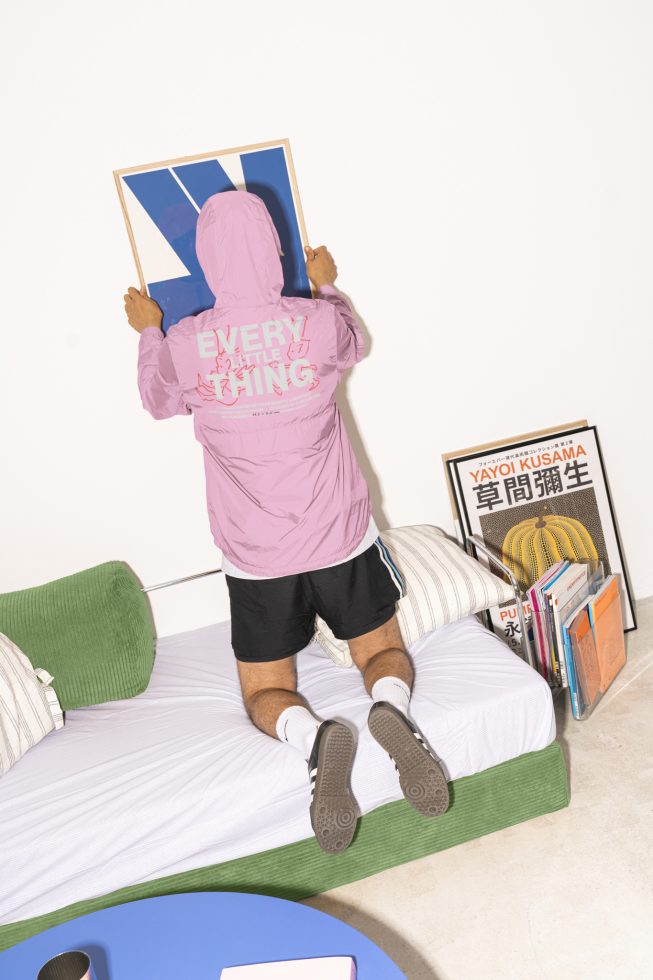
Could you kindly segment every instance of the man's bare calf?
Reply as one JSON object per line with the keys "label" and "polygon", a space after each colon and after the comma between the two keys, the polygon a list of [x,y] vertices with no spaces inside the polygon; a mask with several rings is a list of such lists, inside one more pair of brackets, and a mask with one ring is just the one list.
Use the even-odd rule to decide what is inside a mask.
{"label": "man's bare calf", "polygon": [[[338,721],[323,721],[315,716],[304,698],[298,694],[295,657],[258,664],[237,661],[245,706],[253,723],[266,734],[288,742],[301,751],[308,762],[312,788],[311,821],[320,845],[329,853],[338,853],[348,845],[353,837],[358,810],[349,782],[354,743],[351,731]],[[370,733],[394,761],[405,798],[422,814],[435,817],[447,809],[449,800],[446,777],[415,725],[406,717],[414,679],[414,669],[403,642],[396,615],[383,625],[348,641],[352,660],[363,676],[365,687],[373,702],[368,719]]]}
{"label": "man's bare calf", "polygon": [[415,673],[400,632],[396,613],[391,619],[381,626],[367,633],[347,641],[352,659],[362,674],[367,692],[371,695],[376,683],[384,678],[398,678],[411,692]]}
{"label": "man's bare calf", "polygon": [[283,711],[292,706],[297,706],[309,709],[306,700],[297,693],[297,678],[295,656],[279,660],[261,663],[248,663],[237,661],[238,669],[244,704],[250,718],[256,727],[272,737],[277,737],[277,722]]}
{"label": "man's bare calf", "polygon": [[[283,712],[294,706],[310,710],[308,703],[297,691],[297,677],[295,656],[279,660],[261,663],[248,663],[237,661],[244,703],[249,716],[256,727],[272,737],[278,737],[278,721]],[[403,642],[395,614],[389,621],[376,629],[348,641],[350,652],[354,663],[362,673],[366,689],[371,696],[376,682],[386,677],[397,678],[412,690],[414,671]]]}

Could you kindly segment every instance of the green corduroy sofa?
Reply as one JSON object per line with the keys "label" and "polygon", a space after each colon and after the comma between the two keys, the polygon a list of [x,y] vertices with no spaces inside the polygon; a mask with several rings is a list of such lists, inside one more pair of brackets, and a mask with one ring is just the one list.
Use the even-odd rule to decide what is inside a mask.
{"label": "green corduroy sofa", "polygon": [[[451,806],[437,821],[425,821],[403,800],[382,806],[360,818],[355,840],[342,855],[325,855],[312,838],[245,857],[124,888],[29,919],[0,926],[0,951],[45,929],[91,911],[142,898],[198,890],[225,890],[258,893],[298,900],[567,806],[570,798],[566,768],[560,745],[554,741],[550,746],[450,783]],[[34,666],[44,667],[55,677],[54,686],[65,709],[130,697],[146,689],[152,668],[155,644],[151,610],[137,578],[124,562],[109,562],[45,585],[0,596],[0,631],[11,637],[31,659]]]}

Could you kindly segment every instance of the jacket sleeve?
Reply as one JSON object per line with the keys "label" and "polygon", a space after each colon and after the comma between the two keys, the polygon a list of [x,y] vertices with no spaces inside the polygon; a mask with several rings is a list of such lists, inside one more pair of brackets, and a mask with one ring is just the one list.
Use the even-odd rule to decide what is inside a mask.
{"label": "jacket sleeve", "polygon": [[328,301],[334,306],[337,338],[337,366],[340,374],[362,359],[365,354],[365,343],[359,322],[349,303],[341,292],[334,285],[324,285],[319,288],[319,297]]}
{"label": "jacket sleeve", "polygon": [[147,327],[141,331],[139,340],[138,361],[138,386],[144,408],[156,419],[163,419],[178,415],[189,415],[192,411],[183,401],[183,391],[179,383],[169,348],[161,329],[153,327]]}

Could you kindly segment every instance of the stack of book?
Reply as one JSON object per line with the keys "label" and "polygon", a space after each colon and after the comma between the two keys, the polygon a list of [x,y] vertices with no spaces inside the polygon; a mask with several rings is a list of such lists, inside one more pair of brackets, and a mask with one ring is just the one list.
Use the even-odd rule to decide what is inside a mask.
{"label": "stack of book", "polygon": [[538,668],[551,685],[569,688],[573,717],[583,719],[589,715],[624,664],[626,657],[619,583],[616,574],[604,578],[602,566],[564,560],[554,563],[527,592],[532,614],[532,636]]}

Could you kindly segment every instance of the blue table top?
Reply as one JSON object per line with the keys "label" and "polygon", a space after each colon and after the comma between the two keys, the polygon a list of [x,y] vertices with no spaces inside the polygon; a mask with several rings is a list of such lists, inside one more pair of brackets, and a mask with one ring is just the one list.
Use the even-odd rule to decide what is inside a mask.
{"label": "blue table top", "polygon": [[97,980],[138,980],[184,978],[196,980],[218,980],[222,967],[267,961],[341,955],[354,956],[357,967],[357,980],[399,980],[405,976],[379,948],[355,929],[324,913],[290,901],[249,894],[218,892],[198,892],[154,898],[128,903],[92,913],[47,930],[0,954],[0,980],[35,980],[39,968],[51,957],[69,949],[83,949],[91,956]]}

